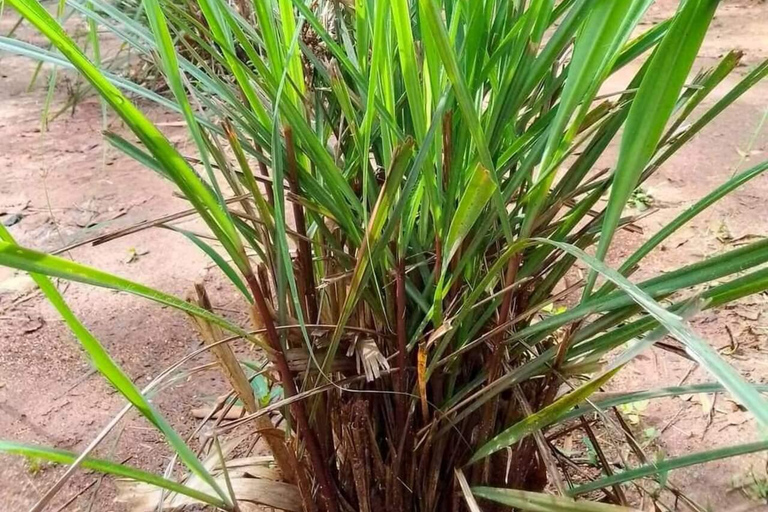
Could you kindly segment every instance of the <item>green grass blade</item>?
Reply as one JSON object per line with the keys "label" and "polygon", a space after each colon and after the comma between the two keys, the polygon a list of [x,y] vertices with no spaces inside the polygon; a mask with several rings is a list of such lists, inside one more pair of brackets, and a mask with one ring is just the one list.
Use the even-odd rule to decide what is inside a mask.
{"label": "green grass blade", "polygon": [[139,296],[207,320],[234,334],[252,339],[248,332],[219,316],[176,297],[135,282],[65,259],[21,247],[12,243],[2,241],[0,245],[0,265],[21,270],[60,278],[124,292]]}
{"label": "green grass blade", "polygon": [[171,177],[158,161],[135,145],[113,132],[104,132],[104,139],[117,150],[166,179],[172,181]]}
{"label": "green grass blade", "polygon": [[641,55],[657,44],[664,36],[672,22],[671,18],[661,22],[629,42],[624,48],[614,64],[612,72],[615,72],[636,59]]}
{"label": "green grass blade", "polygon": [[278,0],[282,33],[283,50],[287,60],[288,74],[291,80],[292,85],[289,96],[296,105],[301,106],[300,99],[305,93],[305,78],[302,66],[301,55],[299,51],[291,51],[291,43],[295,37],[297,28],[301,31],[301,25],[297,25],[292,6],[292,0]]}
{"label": "green grass blade", "polygon": [[447,264],[457,252],[465,238],[490,200],[496,189],[490,171],[481,165],[477,165],[468,182],[451,221],[445,241],[445,251],[443,259],[443,269],[447,268]]}
{"label": "green grass blade", "polygon": [[560,416],[588,398],[613,377],[622,367],[618,367],[596,378],[558,399],[550,405],[527,417],[488,441],[475,452],[467,464],[472,464],[496,452],[514,444],[534,432],[553,423]]}
{"label": "green grass blade", "polygon": [[[363,506],[362,490],[349,485],[347,474],[323,477],[322,467],[357,441],[333,435],[338,404],[324,392],[336,386],[367,393],[374,443],[389,466],[397,447],[413,453],[401,470],[410,475],[425,449],[448,455],[432,459],[434,474],[446,475],[469,458],[498,475],[503,468],[502,447],[518,457],[522,443],[548,426],[628,402],[692,392],[729,393],[756,415],[760,427],[768,426],[767,386],[749,383],[688,326],[686,315],[768,290],[768,239],[756,240],[633,284],[625,278],[643,258],[711,204],[768,170],[767,161],[727,181],[680,214],[614,270],[603,264],[630,193],[718,114],[768,73],[768,61],[760,64],[719,100],[710,99],[739,60],[737,51],[684,86],[718,0],[679,1],[674,15],[629,40],[652,0],[354,0],[191,0],[65,0],[90,32],[66,32],[39,0],[8,0],[52,42],[44,48],[0,37],[0,47],[84,75],[77,92],[94,88],[132,132],[105,137],[116,148],[176,185],[205,225],[200,235],[168,224],[203,250],[250,303],[256,264],[265,289],[262,313],[276,312],[271,350],[286,350],[289,368],[281,368],[282,388],[297,387],[291,406],[272,404],[298,438],[288,449],[307,449],[308,491],[318,490],[330,511],[339,489],[351,489],[348,502]],[[244,337],[248,334],[238,326],[162,291],[67,260],[20,247],[8,240],[0,243],[0,265],[28,271],[47,282],[52,300],[111,383],[133,401],[174,447],[180,440],[114,363],[68,308],[46,275],[133,294],[204,318]],[[686,354],[714,375],[712,384],[606,394],[596,390],[630,359],[668,333],[681,341]],[[512,390],[553,377],[553,366],[568,375],[591,376],[541,404],[539,412],[515,416],[500,410]],[[515,490],[478,488],[477,496],[498,501],[493,507],[538,510],[614,510],[618,508]],[[184,122],[191,149],[177,151],[131,95],[153,101]],[[135,55],[169,88],[164,96],[118,75]],[[77,48],[96,28],[121,45],[117,59],[88,60],[91,50]],[[641,63],[624,90],[594,101],[609,76],[633,61]],[[588,267],[588,284],[580,303],[559,307],[581,283],[563,282],[576,265]],[[446,500],[440,485],[430,497],[419,484],[403,500],[433,509]],[[398,365],[400,372],[369,382],[371,353]],[[615,137],[621,137],[615,174],[599,168],[610,158]],[[472,437],[479,415],[492,417],[480,442]],[[231,508],[228,496],[179,480]],[[292,222],[291,204],[304,211],[305,222]],[[194,474],[200,463],[179,445]],[[403,421],[409,421],[415,436],[399,436]],[[471,507],[477,507],[468,484],[461,488]],[[604,213],[598,200],[609,191],[611,196]]]}
{"label": "green grass blade", "polygon": [[[638,182],[641,173],[653,154],[675,105],[718,4],[718,0],[691,0],[682,4],[672,24],[652,57],[629,112],[621,143],[619,158],[615,172],[609,200],[605,213],[596,255],[600,261],[605,258],[627,201]],[[583,295],[589,297],[596,278],[596,272],[591,272]]]}
{"label": "green grass blade", "polygon": [[236,56],[236,51],[233,39],[229,29],[235,24],[226,5],[208,0],[200,0],[198,4],[210,28],[214,40],[224,51],[224,58],[228,70],[234,77],[240,89],[245,96],[249,105],[261,123],[266,126],[269,121],[268,113],[257,93],[256,89],[249,77],[247,68]]}
{"label": "green grass blade", "polygon": [[679,110],[674,121],[668,127],[660,143],[662,145],[677,133],[679,128],[688,118],[707,96],[741,63],[742,53],[735,51],[731,51],[723,57],[716,66],[704,72],[700,72],[698,76],[694,79],[691,85],[682,95],[675,110]]}
{"label": "green grass blade", "polygon": [[[164,76],[175,98],[181,109],[187,127],[195,143],[219,202],[223,204],[223,198],[212,169],[206,145],[200,128],[197,122],[186,92],[174,43],[164,14],[158,0],[142,0],[144,10],[157,43],[157,47]],[[240,242],[231,221],[224,226],[226,232],[233,241]]]}
{"label": "green grass blade", "polygon": [[608,267],[596,258],[588,255],[581,250],[573,246],[544,239],[536,239],[541,242],[550,244],[583,261],[595,272],[599,273],[616,285],[668,330],[670,334],[683,344],[691,356],[708,371],[743,405],[756,417],[763,429],[768,429],[768,403],[733,367],[726,363],[714,349],[684,324],[680,317],[664,309],[646,293],[616,271]]}
{"label": "green grass blade", "polygon": [[[584,115],[606,73],[617,56],[617,51],[627,38],[642,14],[647,8],[650,2],[627,0],[599,0],[593,3],[581,31],[577,37],[574,48],[574,56],[570,63],[567,77],[556,115],[549,128],[548,139],[541,166],[545,173],[550,164],[557,158],[556,153],[561,145],[570,141],[562,139],[567,125],[577,107],[581,104]],[[573,124],[578,124],[582,121],[577,118]]]}
{"label": "green grass blade", "polygon": [[680,215],[666,225],[647,241],[623,262],[619,270],[623,275],[632,268],[656,247],[680,228],[703,211],[739,187],[768,170],[768,160],[751,168],[731,178],[681,213]]}
{"label": "green grass blade", "polygon": [[[54,64],[63,68],[70,69],[76,69],[73,64],[60,56],[37,47],[28,43],[0,36],[0,50],[34,59],[42,62]],[[180,107],[174,102],[152,91],[121,77],[102,70],[102,74],[110,83],[123,90],[141,97],[173,111],[181,113]],[[214,126],[202,119],[197,120],[209,128],[214,128]]]}
{"label": "green grass blade", "polygon": [[[217,485],[203,465],[181,437],[143,395],[130,379],[113,360],[101,344],[79,320],[69,307],[52,282],[43,273],[31,271],[30,275],[50,302],[57,310],[89,356],[92,364],[112,385],[120,393],[145,417],[163,433],[169,443],[189,469],[207,483],[228,503],[230,499]],[[0,248],[0,253],[5,253],[10,248],[19,248],[5,227],[0,224],[0,242],[4,247]]]}
{"label": "green grass blade", "polygon": [[442,61],[445,71],[453,86],[458,103],[480,156],[480,162],[492,172],[495,168],[479,118],[477,111],[471,98],[466,84],[461,74],[456,55],[453,49],[436,0],[418,0],[425,16],[425,22],[435,40],[437,50]]}
{"label": "green grass blade", "polygon": [[[567,15],[557,28],[531,66],[525,87],[522,92],[527,95],[540,83],[553,64],[565,47],[569,45],[574,35],[582,24],[586,16],[592,7],[592,3],[588,0],[580,0],[570,3],[574,4],[567,9]],[[566,2],[562,2],[558,7],[566,6]],[[552,13],[554,19],[556,13]]]}
{"label": "green grass blade", "polygon": [[[728,391],[720,383],[705,383],[685,386],[676,386],[624,393],[607,393],[602,396],[593,396],[590,400],[594,405],[600,409],[605,409],[631,403],[659,398],[672,397],[678,397],[682,395],[697,394],[720,393]],[[577,407],[567,412],[557,419],[557,424],[580,416],[594,410],[592,407]],[[755,384],[753,388],[762,393],[768,393],[768,385],[759,385]]]}
{"label": "green grass blade", "polygon": [[[645,293],[652,297],[662,297],[681,290],[739,273],[768,261],[768,240],[763,240],[687,266],[658,277],[647,280],[637,285]],[[545,319],[514,334],[511,339],[522,339],[526,337],[551,331],[593,313],[616,311],[635,303],[633,299],[620,291],[618,291],[603,297],[593,297],[588,301],[557,315]],[[545,243],[554,247],[555,241],[548,239]]]}
{"label": "green grass blade", "polygon": [[[658,327],[659,323],[652,317],[648,316],[606,332],[604,330],[611,327],[635,314],[636,311],[626,309],[617,311],[583,328],[576,333],[573,340],[574,344],[569,351],[569,357],[576,359],[587,353],[596,354],[610,350],[621,345],[632,338],[642,335],[652,329]],[[709,309],[717,307],[753,294],[760,293],[768,289],[768,269],[762,269],[705,290],[700,296],[704,303],[704,309]],[[683,304],[678,303],[668,308],[674,312],[678,310]]]}
{"label": "green grass blade", "polygon": [[[352,61],[343,49],[334,39],[318,18],[312,12],[304,0],[292,0],[295,6],[304,18],[317,33],[326,45],[328,50],[338,61],[342,69],[351,76],[354,83],[363,93],[367,93],[368,83],[356,63]],[[379,98],[374,98],[377,113],[380,117],[386,123],[387,127],[393,131],[401,141],[405,139],[405,135],[391,115],[389,111]]]}
{"label": "green grass blade", "polygon": [[636,509],[609,504],[586,501],[578,502],[571,498],[555,496],[542,493],[531,492],[513,489],[482,487],[473,487],[472,491],[474,495],[494,502],[521,510],[535,512],[631,512]]}
{"label": "green grass blade", "polygon": [[569,491],[569,495],[575,496],[613,485],[666,473],[672,470],[757,452],[768,450],[768,441],[761,441],[701,452],[680,457],[667,459],[626,471],[585,484],[575,487]]}
{"label": "green grass blade", "polygon": [[193,233],[173,226],[171,229],[182,234],[191,241],[205,253],[230,280],[243,295],[249,303],[253,303],[253,299],[247,287],[233,267],[212,247],[206,243]]}
{"label": "green grass blade", "polygon": [[376,248],[381,240],[386,220],[390,217],[397,194],[402,185],[402,180],[413,152],[413,142],[410,138],[398,148],[393,156],[391,168],[387,176],[371,215],[362,246],[358,252],[356,265],[351,276],[346,298],[342,307],[340,316],[323,364],[324,368],[329,368],[335,359],[336,352],[346,323],[358,302],[363,287],[370,275],[373,263],[372,259],[377,253]]}
{"label": "green grass blade", "polygon": [[[81,463],[83,467],[103,473],[144,483],[176,493],[188,496],[201,502],[219,508],[226,508],[228,504],[215,497],[151,473],[136,468],[102,459],[92,458],[87,458]],[[37,458],[60,464],[70,464],[76,460],[78,454],[58,449],[0,440],[0,452],[32,458]]]}
{"label": "green grass blade", "polygon": [[[88,29],[88,41],[92,48],[94,64],[98,67],[102,67],[102,61],[100,41],[99,36],[98,25],[96,21],[90,18],[87,23]],[[107,130],[107,106],[105,101],[101,98],[100,102],[102,114],[102,130]]]}
{"label": "green grass blade", "polygon": [[422,90],[422,82],[419,77],[415,51],[416,47],[414,43],[410,17],[410,8],[408,0],[393,0],[390,4],[392,11],[392,20],[395,30],[398,45],[398,51],[405,89],[410,107],[410,113],[414,123],[416,137],[420,140],[425,136],[427,128],[426,121],[426,112]]}
{"label": "green grass blade", "polygon": [[618,51],[650,4],[647,0],[598,0],[592,4],[589,14],[576,40],[574,51],[556,115],[549,128],[546,145],[539,172],[534,173],[533,184],[534,189],[521,232],[525,238],[529,235],[534,221],[555,177],[555,164],[559,159],[562,148],[568,146],[575,135],[575,128],[565,129],[580,104],[579,114],[573,121],[573,126],[578,127],[586,114],[596,92],[618,55]]}
{"label": "green grass blade", "polygon": [[654,168],[659,166],[667,160],[678,150],[722,112],[745,93],[768,75],[768,58],[759,64],[751,71],[734,87],[729,91],[700,117],[695,121],[683,132],[674,138],[666,149],[659,155],[655,157],[650,167]]}
{"label": "green grass blade", "polygon": [[62,28],[36,0],[9,0],[12,6],[38,29],[77,69],[91,84],[109,104],[153,155],[164,167],[213,231],[221,234],[220,239],[239,266],[245,264],[242,254],[237,249],[237,242],[231,236],[235,231],[229,218],[211,191],[207,189],[194,171],[168,140],[88,59]]}

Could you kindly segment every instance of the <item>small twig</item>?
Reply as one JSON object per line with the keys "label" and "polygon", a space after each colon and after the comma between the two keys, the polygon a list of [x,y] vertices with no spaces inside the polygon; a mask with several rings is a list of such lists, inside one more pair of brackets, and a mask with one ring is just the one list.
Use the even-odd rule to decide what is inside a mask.
{"label": "small twig", "polygon": [[6,307],[0,311],[0,315],[10,311],[19,305],[32,299],[40,295],[40,290],[38,289],[31,292],[23,295],[17,298],[13,301]]}
{"label": "small twig", "polygon": [[[636,440],[629,426],[626,422],[617,406],[612,409],[618,421],[620,428],[628,442],[630,447],[639,461],[643,464],[653,464],[652,460],[647,456],[642,446]],[[670,477],[668,477],[664,487],[675,496],[676,500],[681,499],[684,503],[697,512],[705,512],[702,508],[673,485]],[[633,482],[637,487],[645,491],[637,482]]]}
{"label": "small twig", "polygon": [[709,410],[707,416],[707,421],[701,435],[701,439],[703,439],[714,420],[715,412],[715,406],[719,395],[715,393],[713,395]]}
{"label": "small twig", "polygon": [[[91,244],[95,246],[156,226],[197,214],[197,210],[193,208],[167,215],[151,220],[143,221],[133,225],[107,234],[99,235],[77,242],[71,244],[51,252],[52,255],[57,255],[85,245]],[[249,197],[250,193],[241,197],[234,197],[224,200],[227,204],[241,201],[245,197]]]}
{"label": "small twig", "polygon": [[[583,427],[594,448],[599,461],[604,471],[608,477],[613,476],[613,472],[609,463],[601,447],[593,430],[587,421],[581,415],[580,420]],[[628,503],[627,499],[621,488],[620,483],[612,486],[616,496],[620,504],[626,506]]]}
{"label": "small twig", "polygon": [[101,479],[97,478],[89,483],[89,484],[69,498],[62,506],[58,508],[55,512],[62,512],[67,508],[77,499],[83,494],[97,483]]}
{"label": "small twig", "polygon": [[[569,433],[582,428],[582,424],[574,424],[570,426],[549,434],[546,437],[547,441],[551,442]],[[597,423],[598,421],[597,419],[587,420],[590,425]]]}
{"label": "small twig", "polygon": [[[99,492],[102,484],[107,475],[108,474],[101,474],[97,480],[92,492],[90,498],[88,506],[84,512],[91,512]],[[115,437],[113,444],[110,450],[110,458],[114,453],[116,449],[125,426],[118,433]],[[121,465],[127,463],[133,456],[129,456],[121,461]]]}
{"label": "small twig", "polygon": [[82,376],[74,383],[68,388],[64,391],[55,397],[54,400],[57,400],[68,394],[73,390],[86,381],[92,376],[98,372],[97,368],[92,368]]}
{"label": "small twig", "polygon": [[221,446],[215,431],[212,431],[213,442],[218,454],[226,486],[231,498],[234,512],[240,512],[240,510],[230,479],[229,473]]}
{"label": "small twig", "polygon": [[[550,475],[553,484],[558,493],[562,496],[566,496],[567,489],[561,475],[556,461],[551,451],[551,447],[545,438],[541,430],[535,430],[533,434],[540,456]],[[534,414],[532,409],[519,385],[514,388],[514,393],[515,397],[520,404],[526,417]]]}
{"label": "small twig", "polygon": [[[590,479],[591,475],[588,473],[558,448],[556,446],[552,446],[555,455],[565,463],[569,467],[575,471],[578,475],[585,479]],[[599,489],[605,496],[609,500],[615,501],[616,497],[606,488]],[[569,480],[567,472],[563,471]]]}
{"label": "small twig", "polygon": [[682,405],[679,409],[675,415],[660,429],[660,434],[662,434],[675,423],[678,418],[681,414],[686,408],[686,405]]}
{"label": "small twig", "polygon": [[[729,325],[726,324],[725,327],[727,333],[729,337],[729,344],[727,347],[723,347],[718,349],[719,353],[720,351],[728,355],[733,355],[739,348],[739,344],[736,340]],[[726,348],[728,350],[726,353]]]}
{"label": "small twig", "polygon": [[689,366],[689,367],[686,373],[677,384],[678,387],[682,386],[689,377],[698,366],[698,363],[694,362]]}

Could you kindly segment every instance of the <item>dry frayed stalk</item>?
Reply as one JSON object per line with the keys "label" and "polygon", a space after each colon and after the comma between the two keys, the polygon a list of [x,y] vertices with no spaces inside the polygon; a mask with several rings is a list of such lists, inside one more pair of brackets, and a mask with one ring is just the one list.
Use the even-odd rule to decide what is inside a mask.
{"label": "dry frayed stalk", "polygon": [[372,382],[380,378],[386,372],[390,369],[389,362],[381,352],[373,339],[369,337],[357,337],[355,341],[350,344],[350,350],[347,356],[355,355],[357,372],[365,375],[366,381]]}
{"label": "dry frayed stalk", "polygon": [[[220,328],[199,317],[193,317],[205,343],[209,345],[225,376],[239,399],[243,402],[246,412],[255,413],[259,408],[253,389],[233,351],[230,345],[217,343],[224,338]],[[307,503],[312,503],[312,489],[303,466],[297,460],[293,452],[286,443],[285,434],[275,434],[275,428],[268,416],[261,416],[256,419],[255,429],[262,433],[279,468],[284,479],[289,482],[297,484],[300,492]],[[196,283],[195,288],[197,305],[212,312],[213,308],[204,286]],[[262,325],[255,325],[258,330]]]}
{"label": "dry frayed stalk", "polygon": [[[205,344],[211,346],[211,352],[215,357],[219,364],[223,373],[248,412],[255,412],[258,408],[253,390],[238,360],[229,344],[212,345],[224,338],[220,328],[201,318],[193,317]],[[201,283],[195,284],[196,302],[199,306],[209,311],[214,311],[205,288]]]}
{"label": "dry frayed stalk", "polygon": [[[299,439],[303,440],[306,447],[317,482],[319,492],[323,507],[326,512],[334,512],[338,510],[334,486],[328,474],[328,468],[323,456],[314,430],[311,428],[303,402],[295,402],[290,408],[297,425]],[[289,398],[299,393],[296,386],[284,352],[268,305],[266,301],[261,287],[254,273],[246,274],[246,280],[254,298],[255,306],[254,316],[264,325],[267,340],[273,351],[273,359],[279,373],[285,396]]]}
{"label": "dry frayed stalk", "polygon": [[[253,390],[241,366],[229,344],[216,344],[224,337],[219,327],[211,324],[204,319],[193,317],[199,329],[204,342],[209,345],[223,372],[239,399],[243,402],[246,412],[253,413],[259,409]],[[301,492],[307,492],[311,489],[302,468],[298,466],[295,456],[287,447],[284,436],[276,436],[273,432],[275,428],[268,416],[263,416],[256,419],[256,430],[266,432],[264,437],[285,480],[292,483],[298,483]],[[202,284],[195,284],[198,305],[209,311],[213,310],[205,288]]]}

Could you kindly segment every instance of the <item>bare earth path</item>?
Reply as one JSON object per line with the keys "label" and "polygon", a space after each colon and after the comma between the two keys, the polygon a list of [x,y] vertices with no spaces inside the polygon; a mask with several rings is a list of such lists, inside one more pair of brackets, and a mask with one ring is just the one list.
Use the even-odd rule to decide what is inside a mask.
{"label": "bare earth path", "polygon": [[[45,95],[46,72],[31,92],[26,92],[34,65],[23,58],[2,54],[0,58],[0,213],[20,216],[10,229],[22,245],[48,250],[186,207],[161,179],[102,144],[100,106],[93,98],[79,105],[73,117],[65,113],[44,132],[40,131],[40,113]],[[27,280],[0,268],[0,437],[81,451],[124,404],[89,368],[74,340],[52,309],[30,288]],[[768,158],[768,122],[762,131],[757,131],[768,106],[768,82],[763,82],[740,100],[662,169],[646,187],[658,211],[641,222],[646,237],[688,205],[724,181],[734,172]],[[136,382],[142,384],[198,345],[186,317],[135,298],[71,284],[64,293],[72,308],[105,345]],[[225,288],[217,289],[218,275],[209,275],[207,258],[177,234],[156,228],[102,246],[77,248],[66,256],[182,296],[196,282],[208,280],[216,304],[225,310],[233,295]],[[768,231],[768,176],[762,176],[711,208],[645,260],[636,277],[648,276],[733,247],[752,236],[764,236]],[[744,442],[756,436],[754,423],[723,396],[712,405],[711,396],[659,400],[637,409],[637,429],[660,437],[649,442],[649,450],[668,457],[712,447]],[[725,310],[700,314],[694,325],[715,347],[728,347],[732,336],[737,349],[724,351],[730,361],[755,382],[768,383],[768,311],[764,295]],[[759,61],[768,57],[768,4],[745,0],[723,1],[701,54],[700,66],[710,65],[731,48],[745,51],[744,64],[729,83],[717,90],[709,104]],[[764,502],[746,497],[736,484],[754,472],[765,480],[766,456],[762,454],[672,473],[673,482],[709,510],[768,510]],[[0,455],[0,512],[27,509],[63,470]],[[132,416],[118,438],[111,436],[99,451],[100,455],[155,471],[162,471],[170,453],[145,422]],[[630,389],[708,381],[704,372],[671,355],[650,353],[622,375],[615,385]],[[157,396],[157,405],[183,433],[189,433],[195,424],[189,412],[224,390],[215,373],[206,373],[191,382],[181,380]],[[84,492],[68,510],[118,511],[112,483],[107,479]],[[53,511],[98,479],[98,475],[81,471],[55,499]],[[165,131],[182,146],[185,136],[172,117],[152,108],[153,118],[166,124]],[[617,242],[615,255],[626,255],[643,240],[625,238]],[[673,0],[662,0],[651,13],[651,21],[676,5]],[[16,21],[8,9],[0,22],[0,32],[6,33]],[[64,104],[67,91],[58,89],[54,105]],[[21,37],[35,42],[34,32],[22,26]],[[629,74],[615,78],[617,90]]]}

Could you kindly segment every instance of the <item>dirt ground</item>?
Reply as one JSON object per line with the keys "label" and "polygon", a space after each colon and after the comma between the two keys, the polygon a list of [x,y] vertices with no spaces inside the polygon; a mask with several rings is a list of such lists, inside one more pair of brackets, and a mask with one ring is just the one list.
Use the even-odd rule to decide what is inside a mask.
{"label": "dirt ground", "polygon": [[[23,58],[2,54],[0,60],[0,207],[20,244],[49,251],[91,236],[185,208],[185,203],[173,197],[171,188],[151,172],[121,156],[102,142],[100,103],[91,97],[78,105],[74,115],[64,114],[45,131],[40,130],[47,72],[27,91],[35,65]],[[0,437],[81,451],[124,404],[89,367],[67,328],[24,277],[0,268]],[[762,82],[732,106],[655,175],[645,188],[657,211],[640,222],[645,237],[739,170],[768,158],[768,125],[761,130],[761,122],[768,113],[768,81]],[[199,345],[188,318],[143,300],[83,286],[69,284],[64,295],[73,309],[137,383],[144,383]],[[174,233],[156,228],[97,247],[86,246],[67,253],[71,258],[175,294],[185,295],[195,282],[207,282],[215,305],[234,317],[242,314],[227,308],[234,297],[199,250]],[[650,451],[668,457],[755,439],[755,423],[723,395],[714,402],[712,395],[658,400],[630,411],[639,431],[648,432]],[[649,276],[737,246],[768,231],[768,176],[754,180],[697,218],[645,260],[636,277]],[[713,511],[767,510],[766,455],[760,454],[673,472],[670,480],[701,505]],[[768,319],[763,295],[722,310],[705,312],[695,319],[694,326],[753,382],[768,383]],[[744,50],[743,66],[706,102],[711,104],[758,62],[768,57],[768,4],[741,0],[722,2],[697,67],[708,66],[730,49]],[[26,510],[62,472],[61,468],[0,456],[0,511]],[[112,435],[101,447],[98,454],[153,471],[163,471],[170,452],[144,421],[132,415],[118,435]],[[704,371],[677,357],[655,352],[638,360],[614,382],[615,387],[635,389],[709,381]],[[210,401],[225,389],[218,377],[211,372],[180,381],[156,396],[155,403],[184,435],[196,425],[189,410]],[[89,472],[80,472],[57,497],[50,509],[55,510],[77,495],[68,510],[119,511],[111,481]],[[151,118],[161,123],[173,141],[183,146],[186,138],[174,117],[150,107]],[[616,243],[615,260],[630,253],[643,240],[624,236]],[[663,0],[651,9],[649,24],[674,8],[676,1]],[[8,9],[0,22],[0,32],[6,33],[16,20]],[[628,68],[609,85],[619,90],[633,70]],[[57,89],[53,105],[61,106],[68,96],[64,87]],[[41,42],[28,27],[19,32],[25,40]]]}
{"label": "dirt ground", "polygon": [[[172,187],[154,174],[122,156],[102,142],[100,103],[92,98],[78,105],[74,115],[64,114],[42,132],[40,122],[47,81],[43,74],[32,92],[26,92],[35,67],[29,60],[4,54],[0,56],[0,209],[21,214],[21,220],[9,228],[20,244],[50,251],[97,234],[187,208],[187,203],[172,196]],[[125,404],[90,368],[74,338],[52,308],[36,293],[29,293],[29,280],[5,269],[0,273],[0,360],[0,437],[81,451]],[[64,295],[72,308],[140,387],[185,355],[200,346],[188,317],[140,299],[76,284],[67,287]],[[206,282],[214,305],[224,309],[235,296],[225,287],[218,290],[220,279],[208,272],[210,264],[206,256],[178,234],[163,229],[146,231],[112,243],[70,251],[65,255],[86,264],[112,272],[183,297],[198,282]],[[5,455],[0,461],[0,511],[26,511],[63,470]],[[132,414],[118,438],[114,433],[102,444],[99,455],[162,473],[171,453],[146,421]],[[190,433],[196,424],[189,410],[210,402],[226,390],[215,372],[196,375],[193,383],[181,381],[159,393],[154,402],[183,436]],[[96,483],[67,510],[120,511],[123,507],[113,503],[114,486],[106,479],[93,499]],[[54,510],[98,479],[96,474],[80,472],[48,508]],[[171,123],[164,128],[174,142],[185,145],[184,130],[173,126],[177,119],[150,107],[151,118],[160,123]],[[5,34],[16,20],[6,9],[0,31]],[[66,87],[57,91],[53,111],[67,99]],[[42,42],[29,28],[20,33],[27,40]],[[203,356],[189,364],[193,366],[209,361]]]}

